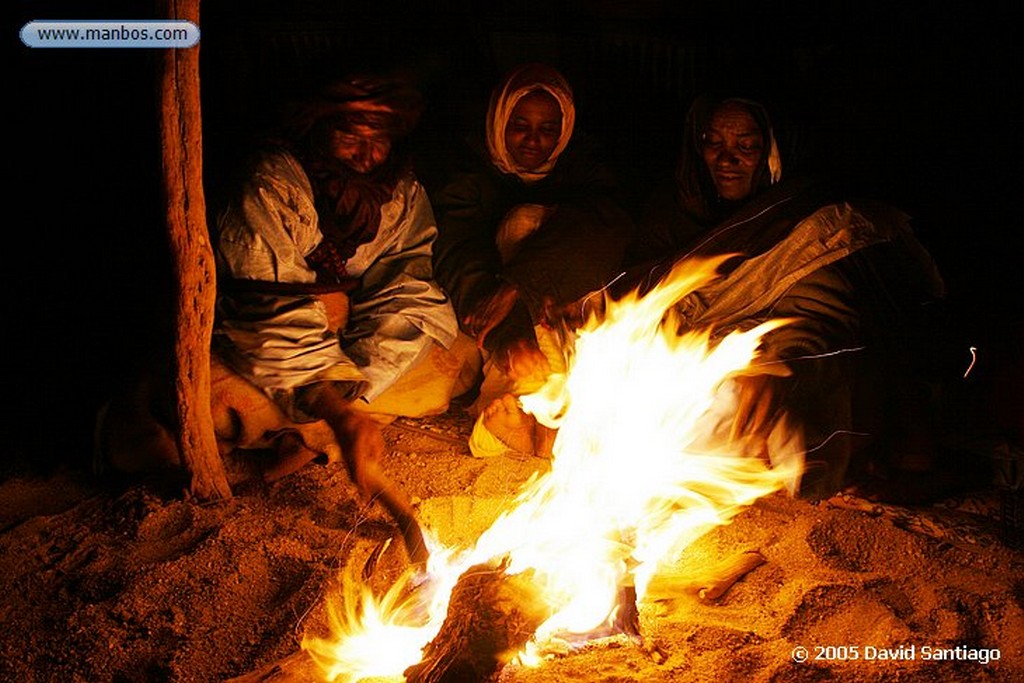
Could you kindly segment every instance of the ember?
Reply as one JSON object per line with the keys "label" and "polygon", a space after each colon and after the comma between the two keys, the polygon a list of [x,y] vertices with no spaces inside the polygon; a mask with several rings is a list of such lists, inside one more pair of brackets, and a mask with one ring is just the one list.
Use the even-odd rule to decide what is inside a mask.
{"label": "ember", "polygon": [[[745,370],[756,357],[761,336],[784,322],[775,320],[743,333],[734,333],[712,346],[709,331],[680,333],[672,305],[715,276],[720,260],[682,263],[651,292],[608,302],[602,317],[593,317],[574,333],[564,349],[569,370],[521,402],[545,426],[556,429],[551,470],[524,485],[510,511],[499,518],[470,548],[444,548],[428,538],[432,551],[425,577],[410,574],[379,599],[350,585],[331,638],[307,637],[302,645],[320,665],[326,680],[356,681],[369,676],[410,676],[410,680],[445,680],[442,659],[483,674],[512,659],[531,664],[593,638],[620,632],[638,636],[636,612],[653,577],[678,562],[688,545],[712,528],[726,523],[746,505],[797,480],[802,463],[799,459],[770,468],[758,459],[743,456],[736,441],[728,439],[729,377]],[[494,597],[485,605],[465,600],[467,570],[484,565],[496,568],[473,594]],[[475,608],[482,615],[475,628],[486,622],[502,633],[482,637],[467,627]],[[486,655],[451,652],[487,640]],[[502,608],[510,594],[520,596],[524,604]],[[528,623],[532,637],[516,637]]]}

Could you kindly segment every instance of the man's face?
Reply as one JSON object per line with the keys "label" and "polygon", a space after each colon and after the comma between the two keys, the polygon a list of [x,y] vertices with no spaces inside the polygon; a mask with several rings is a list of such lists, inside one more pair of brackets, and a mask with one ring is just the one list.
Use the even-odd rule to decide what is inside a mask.
{"label": "man's face", "polygon": [[704,134],[702,146],[703,157],[720,197],[729,200],[743,200],[753,193],[753,178],[764,153],[764,141],[762,133],[750,111],[742,103],[730,102],[718,108],[713,115]]}
{"label": "man's face", "polygon": [[521,98],[514,107],[505,128],[504,136],[506,148],[518,166],[526,170],[534,170],[546,162],[558,144],[561,133],[562,113],[557,101],[552,95],[544,91],[534,91]]}
{"label": "man's face", "polygon": [[377,128],[362,124],[351,124],[345,128],[332,130],[330,138],[330,154],[358,173],[365,174],[371,172],[385,162],[391,150],[391,140],[387,133]]}

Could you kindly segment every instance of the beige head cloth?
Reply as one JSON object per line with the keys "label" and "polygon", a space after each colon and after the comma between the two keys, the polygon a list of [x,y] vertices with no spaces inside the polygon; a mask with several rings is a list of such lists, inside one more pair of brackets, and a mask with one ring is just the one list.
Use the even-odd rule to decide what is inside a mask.
{"label": "beige head cloth", "polygon": [[[527,183],[543,179],[552,169],[569,142],[574,129],[575,111],[572,89],[562,74],[552,67],[538,63],[530,63],[518,67],[509,73],[492,93],[486,118],[486,142],[493,163],[502,172],[516,175]],[[538,168],[531,170],[523,169],[517,165],[505,145],[505,129],[515,105],[526,95],[539,90],[551,94],[559,104],[562,114],[561,132],[556,146],[549,158]]]}

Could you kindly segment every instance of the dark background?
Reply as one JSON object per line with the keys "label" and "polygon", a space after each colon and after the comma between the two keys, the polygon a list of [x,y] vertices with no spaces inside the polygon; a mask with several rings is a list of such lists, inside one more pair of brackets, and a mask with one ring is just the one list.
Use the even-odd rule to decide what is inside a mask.
{"label": "dark background", "polygon": [[[563,70],[576,90],[579,126],[602,142],[628,184],[639,194],[673,169],[683,114],[693,95],[710,87],[759,98],[774,108],[780,135],[796,166],[828,175],[855,193],[888,200],[906,210],[944,272],[965,370],[971,344],[979,349],[978,381],[999,384],[1020,366],[1022,321],[1019,192],[1021,181],[1018,109],[1021,51],[1012,38],[1016,15],[1004,6],[982,3],[857,4],[801,8],[788,4],[662,0],[587,2],[581,0],[473,2],[230,2],[206,0],[200,6],[205,182],[214,191],[254,125],[264,120],[279,102],[334,73],[378,67],[403,67],[418,79],[429,105],[415,139],[425,170],[468,125],[479,125],[490,87],[506,68],[525,60],[549,61]],[[7,212],[5,362],[8,369],[6,426],[15,454],[39,463],[87,460],[93,415],[134,362],[168,335],[170,283],[165,224],[161,208],[156,78],[161,54],[150,50],[28,49],[17,39],[18,28],[31,19],[142,19],[156,17],[145,3],[20,2],[8,31],[13,97],[5,98],[14,115],[7,139],[14,182]],[[1007,411],[1004,395],[985,390],[995,413]]]}

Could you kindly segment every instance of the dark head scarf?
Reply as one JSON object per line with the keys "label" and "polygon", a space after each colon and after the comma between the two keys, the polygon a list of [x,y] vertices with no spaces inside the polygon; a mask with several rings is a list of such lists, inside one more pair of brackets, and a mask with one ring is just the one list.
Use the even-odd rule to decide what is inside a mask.
{"label": "dark head scarf", "polygon": [[769,117],[764,106],[752,100],[734,97],[724,98],[708,95],[697,98],[691,106],[685,121],[682,148],[676,174],[677,186],[680,204],[684,210],[699,223],[706,226],[716,222],[727,207],[724,201],[719,198],[711,175],[703,158],[703,141],[708,126],[716,110],[725,103],[740,103],[751,113],[763,136],[766,151],[753,175],[753,197],[781,179],[781,160]]}
{"label": "dark head scarf", "polygon": [[[285,133],[289,145],[295,152],[312,184],[322,241],[306,259],[317,273],[317,282],[339,282],[348,278],[344,265],[360,245],[373,240],[379,230],[382,205],[389,201],[400,178],[411,170],[409,161],[401,142],[415,127],[423,108],[422,98],[417,90],[402,79],[362,76],[334,82],[322,89],[317,96],[296,105],[286,118]],[[386,132],[393,143],[388,159],[381,166],[366,174],[358,173],[330,154],[328,142],[333,130],[347,130],[356,125],[362,125]]]}

